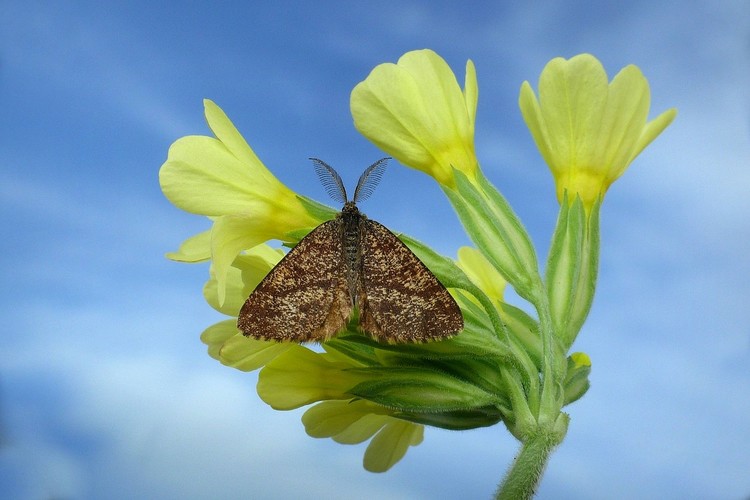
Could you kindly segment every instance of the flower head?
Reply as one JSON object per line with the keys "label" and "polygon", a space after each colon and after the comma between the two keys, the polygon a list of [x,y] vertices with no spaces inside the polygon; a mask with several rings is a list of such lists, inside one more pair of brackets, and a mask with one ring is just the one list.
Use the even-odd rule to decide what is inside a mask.
{"label": "flower head", "polygon": [[648,82],[637,66],[631,65],[624,68],[609,83],[605,70],[596,58],[588,54],[582,54],[569,59],[555,58],[546,65],[540,77],[538,86],[539,100],[527,81],[522,84],[519,103],[524,119],[542,155],[549,166],[555,179],[558,199],[561,203],[566,192],[571,202],[579,195],[588,210],[597,198],[604,195],[609,187],[627,168],[637,155],[669,125],[676,115],[676,109],[668,110],[651,121],[647,121],[650,105],[650,92]]}
{"label": "flower head", "polygon": [[174,205],[189,212],[209,216],[214,220],[211,236],[211,257],[219,288],[219,298],[222,303],[225,295],[224,286],[227,272],[234,259],[242,250],[250,248],[270,239],[289,239],[288,233],[318,225],[321,221],[309,213],[300,198],[276,178],[261,162],[222,110],[210,100],[204,100],[206,119],[215,137],[199,136],[187,136],[179,139],[170,146],[167,160],[160,169],[159,178],[163,193]]}
{"label": "flower head", "polygon": [[454,188],[453,167],[473,178],[477,165],[474,149],[474,126],[477,103],[477,83],[473,62],[467,61],[465,87],[462,91],[451,69],[443,59],[431,50],[420,50],[405,53],[396,64],[387,63],[376,66],[367,78],[353,89],[350,102],[355,127],[370,140],[400,162],[430,175],[443,185]]}

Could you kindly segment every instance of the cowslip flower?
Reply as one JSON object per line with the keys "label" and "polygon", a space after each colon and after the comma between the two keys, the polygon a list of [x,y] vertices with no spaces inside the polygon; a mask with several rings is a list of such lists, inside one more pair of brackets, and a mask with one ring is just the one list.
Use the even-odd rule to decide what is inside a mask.
{"label": "cowslip flower", "polygon": [[226,275],[233,260],[242,250],[251,248],[270,239],[290,240],[289,234],[300,229],[317,226],[321,221],[307,210],[301,198],[279,181],[262,163],[222,110],[207,98],[204,102],[206,119],[215,137],[201,136],[187,136],[179,139],[170,146],[167,160],[160,169],[159,178],[163,193],[174,205],[186,211],[211,217],[213,221],[210,239],[210,250],[214,272],[217,280],[219,301],[224,302]]}
{"label": "cowslip flower", "polygon": [[637,66],[630,65],[622,69],[610,82],[600,62],[590,54],[582,54],[569,59],[555,58],[547,64],[541,74],[538,85],[539,100],[526,80],[520,89],[519,104],[525,121],[541,154],[553,173],[558,201],[562,202],[567,191],[567,200],[572,203],[576,194],[580,196],[586,209],[590,209],[599,197],[604,195],[611,184],[621,176],[635,157],[671,123],[677,113],[674,108],[667,110],[651,121],[647,121],[650,105],[650,91],[648,82]]}
{"label": "cowslip flower", "polygon": [[350,105],[355,127],[372,142],[403,164],[429,174],[444,186],[454,188],[453,168],[460,170],[473,180],[477,165],[474,147],[474,129],[478,92],[475,68],[471,61],[467,61],[464,90],[462,91],[451,69],[441,57],[431,50],[418,50],[405,53],[396,64],[387,63],[376,66],[366,79],[358,84],[351,93]]}

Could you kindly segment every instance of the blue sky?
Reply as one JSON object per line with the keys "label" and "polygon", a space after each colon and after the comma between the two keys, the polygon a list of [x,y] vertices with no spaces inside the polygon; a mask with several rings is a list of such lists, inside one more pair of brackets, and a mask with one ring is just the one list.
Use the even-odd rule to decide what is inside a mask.
{"label": "blue sky", "polygon": [[[200,295],[208,268],[176,264],[162,257],[186,237],[208,227],[205,220],[178,211],[161,196],[156,175],[171,142],[183,135],[209,133],[202,116],[202,98],[209,97],[224,109],[269,168],[291,188],[321,201],[328,200],[306,158],[317,155],[336,167],[350,186],[365,166],[384,155],[354,130],[348,108],[349,91],[376,65],[416,48],[432,48],[446,59],[462,81],[466,58],[476,62],[479,84],[476,150],[486,173],[511,202],[545,255],[556,214],[552,180],[523,124],[516,102],[522,81],[535,83],[545,63],[553,57],[593,52],[612,75],[626,64],[637,63],[652,84],[652,117],[673,105],[679,117],[609,191],[603,208],[600,282],[591,314],[574,348],[592,356],[591,391],[568,409],[572,419],[566,440],[551,458],[539,498],[746,498],[750,493],[750,335],[747,312],[750,295],[750,6],[744,1],[608,2],[441,2],[190,2],[35,2],[6,0],[0,8],[0,177],[2,295],[0,307],[5,326],[0,340],[0,489],[9,498],[356,498],[488,498],[518,448],[503,426],[457,433],[428,428],[424,441],[387,474],[370,474],[360,467],[364,448],[308,438],[299,420],[302,411],[275,412],[255,395],[255,376],[226,368],[209,357],[197,336],[219,318]],[[407,232],[451,256],[467,240],[442,194],[428,177],[394,164],[362,211],[395,230]]]}

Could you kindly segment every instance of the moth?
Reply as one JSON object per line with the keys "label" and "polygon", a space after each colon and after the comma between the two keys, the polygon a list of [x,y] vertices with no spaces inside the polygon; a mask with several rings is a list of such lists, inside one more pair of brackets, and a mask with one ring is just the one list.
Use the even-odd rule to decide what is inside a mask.
{"label": "moth", "polygon": [[384,226],[361,213],[356,205],[370,196],[382,177],[389,158],[384,158],[370,165],[359,178],[352,200],[348,199],[341,177],[331,166],[316,158],[312,158],[317,175],[331,198],[344,205],[342,211],[333,219],[321,224],[299,241],[256,287],[240,310],[237,325],[245,336],[266,340],[304,342],[329,340],[345,327],[356,307],[359,312],[359,328],[374,339],[389,343],[412,343],[449,338],[464,328],[464,323],[459,306],[441,283],[406,245]]}

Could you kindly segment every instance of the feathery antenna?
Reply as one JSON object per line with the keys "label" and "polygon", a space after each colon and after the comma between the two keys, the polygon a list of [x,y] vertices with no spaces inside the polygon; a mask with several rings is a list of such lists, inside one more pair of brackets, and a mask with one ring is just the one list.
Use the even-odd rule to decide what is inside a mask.
{"label": "feathery antenna", "polygon": [[330,197],[335,201],[345,204],[348,201],[346,191],[341,178],[334,168],[317,158],[308,158],[314,163],[315,171],[321,183]]}
{"label": "feathery antenna", "polygon": [[379,160],[371,165],[363,172],[358,181],[353,198],[354,203],[368,199],[381,180],[390,157],[386,157]]}

